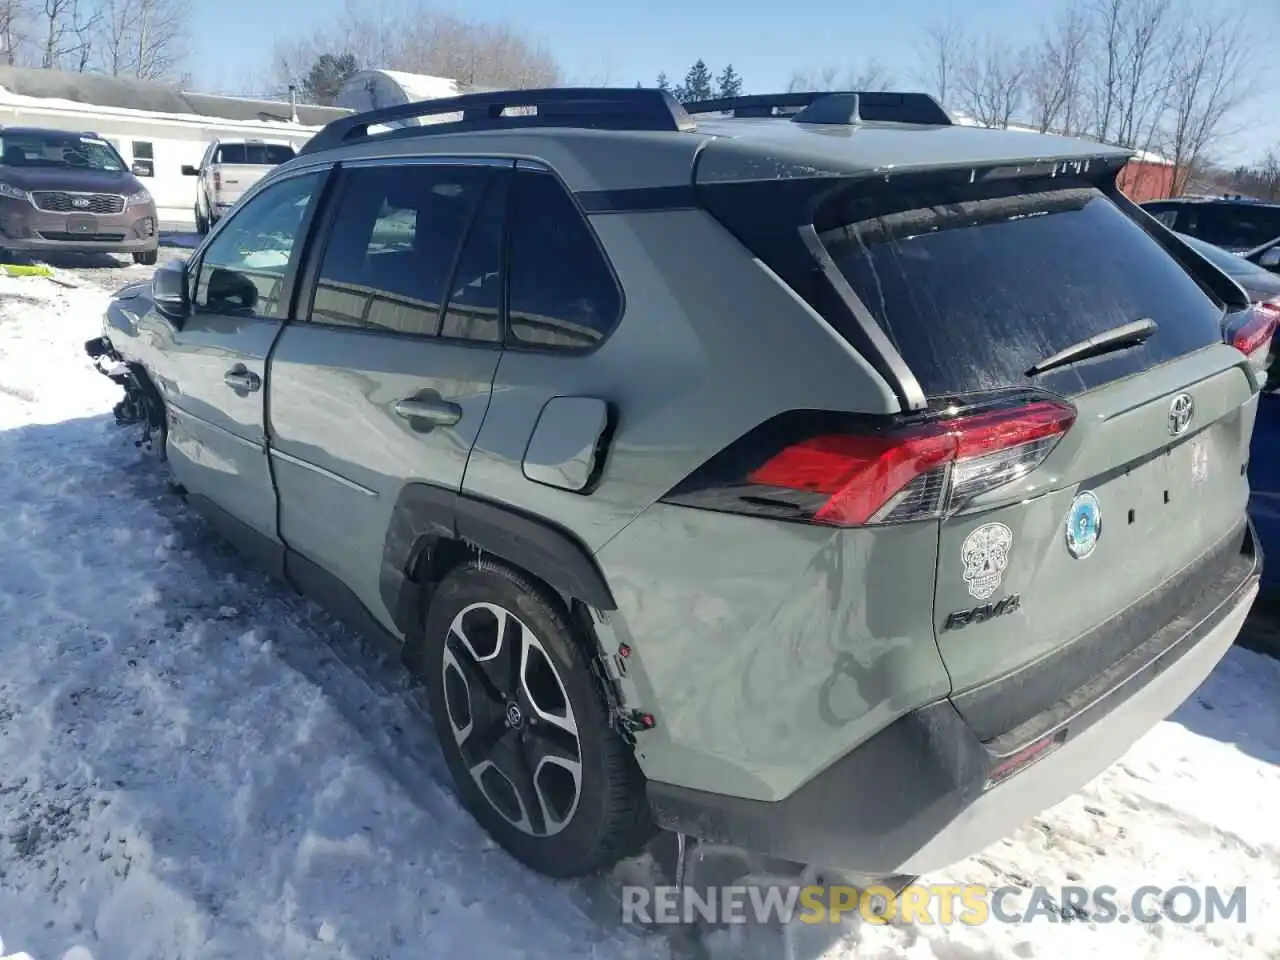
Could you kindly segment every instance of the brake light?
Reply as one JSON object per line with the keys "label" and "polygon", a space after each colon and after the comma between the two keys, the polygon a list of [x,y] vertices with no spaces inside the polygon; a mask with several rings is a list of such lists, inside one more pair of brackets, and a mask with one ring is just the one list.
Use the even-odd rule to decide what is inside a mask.
{"label": "brake light", "polygon": [[1245,355],[1251,356],[1269,345],[1275,333],[1277,325],[1280,321],[1280,305],[1268,302],[1254,305],[1248,317],[1234,333],[1232,344]]}
{"label": "brake light", "polygon": [[890,431],[827,430],[775,445],[749,470],[732,469],[747,460],[742,449],[728,451],[720,463],[709,464],[665,498],[670,502],[736,512],[755,513],[842,527],[923,519],[943,515],[977,496],[1015,480],[1039,466],[1075,421],[1075,408],[1055,400],[1038,400],[996,409],[977,409]]}
{"label": "brake light", "polygon": [[1243,316],[1238,326],[1233,327],[1228,341],[1246,357],[1261,389],[1266,387],[1272,362],[1272,342],[1280,322],[1280,303],[1270,301],[1253,305]]}
{"label": "brake light", "polygon": [[213,172],[213,185],[215,190],[220,190],[222,185],[220,172],[216,168]]}

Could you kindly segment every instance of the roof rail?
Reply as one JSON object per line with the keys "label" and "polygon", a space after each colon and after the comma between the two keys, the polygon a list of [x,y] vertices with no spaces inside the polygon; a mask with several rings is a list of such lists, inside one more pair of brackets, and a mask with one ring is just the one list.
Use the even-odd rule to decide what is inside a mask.
{"label": "roof rail", "polygon": [[731,113],[735,118],[790,117],[794,122],[849,125],[867,122],[890,122],[929,125],[952,125],[951,118],[937,101],[927,94],[911,92],[848,91],[819,91],[753,95],[700,101],[684,104],[685,111],[691,115],[710,113]]}
{"label": "roof rail", "polygon": [[[460,113],[462,119],[412,128],[415,136],[469,130],[489,130],[528,127],[578,127],[600,129],[679,132],[694,130],[693,120],[670,94],[658,89],[586,87],[488,91],[413,102],[364,112],[329,122],[301,149],[300,154],[312,154],[369,136],[370,125]],[[507,114],[507,110],[521,110],[519,114]]]}

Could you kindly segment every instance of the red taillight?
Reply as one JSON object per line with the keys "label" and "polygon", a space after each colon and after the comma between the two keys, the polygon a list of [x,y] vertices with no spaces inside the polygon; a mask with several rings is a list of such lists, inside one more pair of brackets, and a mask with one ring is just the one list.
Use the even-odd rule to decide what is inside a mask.
{"label": "red taillight", "polygon": [[747,475],[747,483],[755,487],[820,495],[826,498],[808,517],[814,522],[842,526],[923,518],[936,515],[961,502],[1016,479],[1040,464],[1076,419],[1073,407],[1053,401],[1038,401],[1014,408],[988,411],[929,423],[900,433],[876,435],[831,434],[814,437],[785,447]]}
{"label": "red taillight", "polygon": [[1255,305],[1250,311],[1250,315],[1235,332],[1232,339],[1232,345],[1246,355],[1252,355],[1268,346],[1275,333],[1277,326],[1280,321],[1280,305],[1268,302]]}

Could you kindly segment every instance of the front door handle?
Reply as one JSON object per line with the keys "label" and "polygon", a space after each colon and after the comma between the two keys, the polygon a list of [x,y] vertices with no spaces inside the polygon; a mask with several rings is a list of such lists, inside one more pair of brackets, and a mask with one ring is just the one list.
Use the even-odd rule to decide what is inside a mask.
{"label": "front door handle", "polygon": [[261,389],[261,379],[254,373],[240,365],[224,373],[224,383],[235,390],[252,392]]}
{"label": "front door handle", "polygon": [[461,406],[440,398],[422,397],[412,397],[396,401],[393,405],[394,412],[403,419],[425,421],[437,426],[450,426],[456,424],[462,416]]}

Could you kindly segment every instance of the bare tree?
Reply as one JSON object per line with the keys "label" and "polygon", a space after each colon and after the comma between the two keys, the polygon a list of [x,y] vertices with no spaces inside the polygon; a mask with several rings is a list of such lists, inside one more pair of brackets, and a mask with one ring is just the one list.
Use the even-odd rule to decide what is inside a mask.
{"label": "bare tree", "polygon": [[174,78],[186,58],[188,37],[187,28],[192,16],[192,0],[122,0],[135,3],[136,11],[132,29],[130,66],[132,75],[141,79],[157,80]]}
{"label": "bare tree", "polygon": [[74,0],[44,0],[41,10],[43,17],[43,37],[41,66],[46,69],[52,69],[59,65],[66,53],[65,46],[65,38],[70,31],[69,21]]}
{"label": "bare tree", "polygon": [[74,39],[68,52],[66,67],[76,72],[82,73],[87,71],[91,64],[93,53],[93,40],[102,18],[102,11],[84,0],[72,0],[70,23],[70,34]]}
{"label": "bare tree", "polygon": [[17,65],[25,63],[29,57],[34,15],[32,0],[0,0],[0,62],[9,65]]}
{"label": "bare tree", "polygon": [[921,66],[916,78],[945,106],[956,96],[956,75],[963,59],[964,47],[964,36],[961,25],[955,20],[949,18],[925,26],[919,51]]}
{"label": "bare tree", "polygon": [[1084,75],[1089,48],[1090,26],[1088,13],[1077,1],[1062,9],[1059,18],[1045,29],[1035,47],[1028,53],[1026,89],[1031,122],[1039,132],[1077,133],[1083,121],[1081,117]]}
{"label": "bare tree", "polygon": [[1167,62],[1161,63],[1162,54],[1167,54],[1171,39],[1168,30],[1173,21],[1169,15],[1173,0],[1130,0],[1126,25],[1123,67],[1120,85],[1118,142],[1127,145],[1149,145],[1163,108],[1168,89]]}
{"label": "bare tree", "polygon": [[1215,142],[1230,131],[1226,127],[1229,116],[1248,98],[1250,77],[1247,69],[1252,53],[1243,23],[1238,19],[1215,19],[1208,16],[1180,24],[1172,46],[1169,70],[1168,111],[1165,151],[1174,168],[1174,196],[1182,193]]}
{"label": "bare tree", "polygon": [[321,53],[350,52],[360,64],[447,77],[466,85],[501,87],[553,86],[561,80],[560,67],[553,55],[539,42],[510,26],[473,21],[435,10],[423,0],[382,0],[368,5],[349,0],[344,11],[334,22],[309,34],[277,43],[273,58],[273,73],[277,87],[298,86]]}
{"label": "bare tree", "polygon": [[957,73],[957,97],[962,108],[983,126],[1007,128],[1023,105],[1025,97],[1028,69],[1028,52],[1013,47],[998,37],[988,37],[976,53],[965,59]]}
{"label": "bare tree", "polygon": [[102,18],[102,11],[86,0],[42,0],[36,11],[36,17],[39,22],[40,50],[39,65],[44,68],[85,72],[91,65],[95,36]]}
{"label": "bare tree", "polygon": [[840,68],[833,66],[805,69],[793,71],[787,87],[787,92],[811,92],[832,90],[838,87],[852,91],[886,91],[892,83],[892,77],[883,64],[873,59],[859,69],[855,68],[846,71],[841,82],[836,79],[840,74]]}
{"label": "bare tree", "polygon": [[1090,104],[1089,132],[1101,140],[1139,148],[1151,148],[1165,111],[1169,80],[1169,54],[1175,25],[1185,11],[1175,8],[1173,0],[1092,0],[1087,10],[1091,33],[1096,39],[1090,60],[1087,84]]}
{"label": "bare tree", "polygon": [[1280,144],[1268,151],[1258,169],[1259,178],[1265,186],[1266,199],[1273,200],[1280,196]]}
{"label": "bare tree", "polygon": [[792,72],[787,87],[787,92],[810,92],[834,89],[838,68],[829,66],[818,69],[799,69]]}

